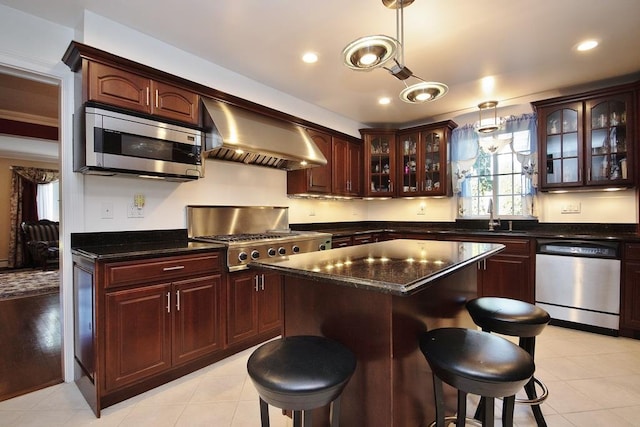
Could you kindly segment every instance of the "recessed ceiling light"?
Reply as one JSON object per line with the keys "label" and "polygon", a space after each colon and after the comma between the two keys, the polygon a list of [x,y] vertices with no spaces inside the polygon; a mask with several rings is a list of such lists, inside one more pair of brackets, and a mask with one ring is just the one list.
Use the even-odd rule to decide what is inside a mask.
{"label": "recessed ceiling light", "polygon": [[389,97],[380,97],[378,101],[379,104],[384,105],[390,104],[391,100]]}
{"label": "recessed ceiling light", "polygon": [[303,55],[302,60],[306,63],[314,63],[318,61],[318,56],[316,53],[312,52],[308,52]]}
{"label": "recessed ceiling light", "polygon": [[587,40],[578,44],[577,49],[579,51],[587,51],[592,49],[598,46],[598,42],[595,40]]}

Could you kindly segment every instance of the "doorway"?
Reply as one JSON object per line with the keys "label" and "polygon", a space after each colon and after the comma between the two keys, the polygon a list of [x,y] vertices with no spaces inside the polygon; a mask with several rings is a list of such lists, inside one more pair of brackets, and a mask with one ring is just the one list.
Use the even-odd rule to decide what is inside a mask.
{"label": "doorway", "polygon": [[[12,168],[60,170],[60,83],[42,76],[0,66],[0,201],[0,228],[0,273],[7,283],[11,275],[19,271],[26,274],[39,272],[41,268],[15,261],[10,255],[8,239],[16,232],[15,225],[11,231],[10,197]],[[61,293],[58,278],[58,290],[12,295],[0,298],[0,339],[3,344],[3,350],[0,356],[0,401],[55,384],[63,381]],[[58,217],[60,210],[59,199],[57,201]]]}

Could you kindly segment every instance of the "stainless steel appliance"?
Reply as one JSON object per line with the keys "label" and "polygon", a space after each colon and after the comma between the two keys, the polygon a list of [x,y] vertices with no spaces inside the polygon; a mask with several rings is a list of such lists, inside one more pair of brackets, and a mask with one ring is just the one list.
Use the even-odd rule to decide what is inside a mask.
{"label": "stainless steel appliance", "polygon": [[539,240],[537,246],[535,303],[549,312],[554,323],[570,322],[578,327],[601,329],[605,332],[616,334],[619,329],[620,303],[620,265],[619,244],[615,242],[576,240]]}
{"label": "stainless steel appliance", "polygon": [[92,106],[85,106],[83,118],[76,124],[85,128],[76,132],[74,143],[74,171],[87,174],[110,175],[134,175],[140,177],[160,178],[176,181],[189,181],[204,176],[202,153],[204,134],[201,130],[160,122]]}
{"label": "stainless steel appliance", "polygon": [[226,206],[187,206],[188,235],[191,240],[220,243],[227,246],[227,266],[230,272],[248,268],[248,263],[259,258],[284,256],[327,249],[331,249],[331,234],[318,232],[290,230],[288,222],[288,207],[248,207]]}

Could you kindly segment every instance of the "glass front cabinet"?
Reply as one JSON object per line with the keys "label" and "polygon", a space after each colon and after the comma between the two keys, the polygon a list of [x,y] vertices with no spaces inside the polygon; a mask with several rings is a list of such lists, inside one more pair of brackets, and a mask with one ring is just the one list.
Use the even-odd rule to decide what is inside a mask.
{"label": "glass front cabinet", "polygon": [[398,133],[398,168],[399,182],[398,193],[399,197],[414,196],[451,196],[451,185],[449,161],[449,143],[451,132],[456,126],[453,121],[448,121],[404,130]]}
{"label": "glass front cabinet", "polygon": [[364,168],[364,195],[367,197],[394,197],[397,183],[395,179],[396,175],[396,131],[385,129],[363,129],[361,132],[364,144],[365,155]]}
{"label": "glass front cabinet", "polygon": [[600,187],[633,186],[633,92],[613,90],[575,96],[571,99],[567,97],[532,103],[538,112],[540,166],[539,170],[541,190],[567,189],[575,187]]}

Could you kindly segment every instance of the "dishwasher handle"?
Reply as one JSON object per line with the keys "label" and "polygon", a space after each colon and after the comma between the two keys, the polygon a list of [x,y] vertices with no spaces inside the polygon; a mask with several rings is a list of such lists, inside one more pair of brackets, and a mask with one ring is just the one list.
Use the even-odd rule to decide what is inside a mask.
{"label": "dishwasher handle", "polygon": [[553,240],[539,239],[537,242],[537,254],[543,254],[591,258],[614,259],[620,259],[620,246],[618,242],[598,241],[572,240]]}

